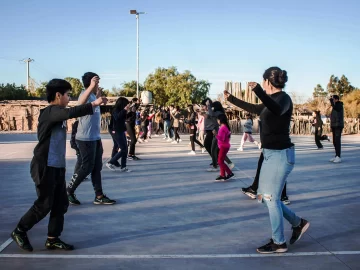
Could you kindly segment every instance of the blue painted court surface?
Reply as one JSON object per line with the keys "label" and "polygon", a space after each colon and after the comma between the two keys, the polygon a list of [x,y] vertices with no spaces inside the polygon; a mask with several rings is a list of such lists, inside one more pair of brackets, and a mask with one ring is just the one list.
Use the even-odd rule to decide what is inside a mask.
{"label": "blue painted court surface", "polygon": [[[238,135],[232,136],[232,146],[229,156],[236,165],[235,180],[225,183],[214,182],[217,174],[206,171],[211,161],[209,155],[198,150],[196,156],[189,156],[189,135],[183,135],[181,144],[168,144],[160,137],[154,137],[149,143],[136,146],[141,161],[127,161],[132,173],[112,172],[104,166],[102,175],[104,192],[119,203],[112,206],[93,205],[94,194],[90,181],[83,182],[75,193],[82,206],[70,206],[66,215],[62,239],[74,245],[76,250],[68,252],[46,250],[44,245],[47,233],[47,217],[27,233],[35,251],[27,254],[8,239],[21,216],[28,210],[37,196],[29,172],[29,166],[36,140],[36,134],[0,134],[0,269],[165,269],[264,269],[268,270],[277,269],[360,269],[360,136],[344,136],[342,142],[342,164],[329,163],[329,159],[335,155],[332,143],[324,143],[325,150],[317,150],[313,137],[307,136],[292,137],[296,147],[296,165],[288,180],[288,194],[291,202],[290,207],[299,215],[310,221],[311,226],[301,240],[294,245],[289,245],[288,253],[281,255],[261,255],[256,252],[256,248],[268,242],[271,237],[270,223],[266,207],[242,194],[241,188],[250,185],[254,176],[260,151],[253,144],[245,143],[244,152],[235,151],[242,138]],[[67,182],[70,178],[75,164],[75,152],[69,147],[67,151]],[[111,153],[112,142],[108,135],[103,135],[104,161]],[[285,231],[288,241],[291,235],[291,227],[286,222]]]}

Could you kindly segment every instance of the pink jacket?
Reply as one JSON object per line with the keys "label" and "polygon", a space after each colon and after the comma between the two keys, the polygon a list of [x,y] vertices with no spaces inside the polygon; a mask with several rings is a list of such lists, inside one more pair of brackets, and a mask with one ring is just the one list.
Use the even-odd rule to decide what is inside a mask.
{"label": "pink jacket", "polygon": [[197,126],[199,131],[204,131],[204,116],[200,114],[198,114],[198,124]]}
{"label": "pink jacket", "polygon": [[226,125],[222,125],[220,128],[216,137],[218,141],[218,147],[221,148],[223,147],[230,148],[230,136],[231,132],[229,130]]}

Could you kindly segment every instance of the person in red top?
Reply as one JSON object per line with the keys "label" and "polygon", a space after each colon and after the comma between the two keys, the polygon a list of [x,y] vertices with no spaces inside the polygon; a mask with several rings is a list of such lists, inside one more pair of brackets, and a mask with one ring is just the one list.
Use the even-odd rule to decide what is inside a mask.
{"label": "person in red top", "polygon": [[218,123],[220,126],[218,133],[214,129],[213,132],[217,139],[218,143],[219,150],[218,159],[218,164],[220,167],[220,176],[216,177],[216,181],[226,181],[234,177],[234,175],[230,169],[225,163],[225,159],[228,152],[230,148],[230,138],[231,134],[230,129],[227,118],[225,114],[220,114],[217,118]]}

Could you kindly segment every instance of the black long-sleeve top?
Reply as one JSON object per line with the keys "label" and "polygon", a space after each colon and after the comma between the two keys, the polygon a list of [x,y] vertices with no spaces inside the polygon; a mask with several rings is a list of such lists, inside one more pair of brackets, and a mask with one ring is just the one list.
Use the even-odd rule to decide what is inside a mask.
{"label": "black long-sleeve top", "polygon": [[133,127],[135,127],[136,116],[136,112],[131,111],[131,108],[129,112],[127,112],[126,117],[126,123]]}
{"label": "black long-sleeve top", "polygon": [[112,115],[109,126],[109,131],[119,133],[124,132],[126,131],[126,127],[125,123],[127,112],[126,110],[122,110],[120,111],[114,111],[112,114]]}
{"label": "black long-sleeve top", "polygon": [[259,84],[253,89],[257,97],[264,103],[260,104],[251,104],[238,99],[231,95],[228,99],[229,102],[251,113],[255,113],[260,115],[261,124],[260,137],[263,148],[277,150],[287,149],[293,145],[290,138],[290,124],[293,107],[292,101],[289,95],[282,91],[276,93],[268,96]]}

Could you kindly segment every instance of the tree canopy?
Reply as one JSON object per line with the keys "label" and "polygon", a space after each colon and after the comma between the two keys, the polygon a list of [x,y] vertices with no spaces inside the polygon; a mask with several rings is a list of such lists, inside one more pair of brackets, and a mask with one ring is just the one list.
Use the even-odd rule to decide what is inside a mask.
{"label": "tree canopy", "polygon": [[27,91],[23,85],[17,86],[13,83],[14,84],[8,84],[10,83],[6,84],[0,84],[0,100],[20,100],[29,99],[30,96],[28,91]]}
{"label": "tree canopy", "polygon": [[80,79],[71,77],[67,77],[63,79],[67,81],[71,84],[72,88],[72,92],[71,94],[72,96],[77,98],[84,89],[82,82],[81,83]]}
{"label": "tree canopy", "polygon": [[158,67],[154,73],[149,74],[144,83],[145,89],[151,91],[154,99],[157,104],[164,105],[175,104],[183,107],[191,103],[198,103],[208,95],[210,83],[202,80],[198,81],[194,75],[189,71],[179,72],[176,67],[162,68]]}

